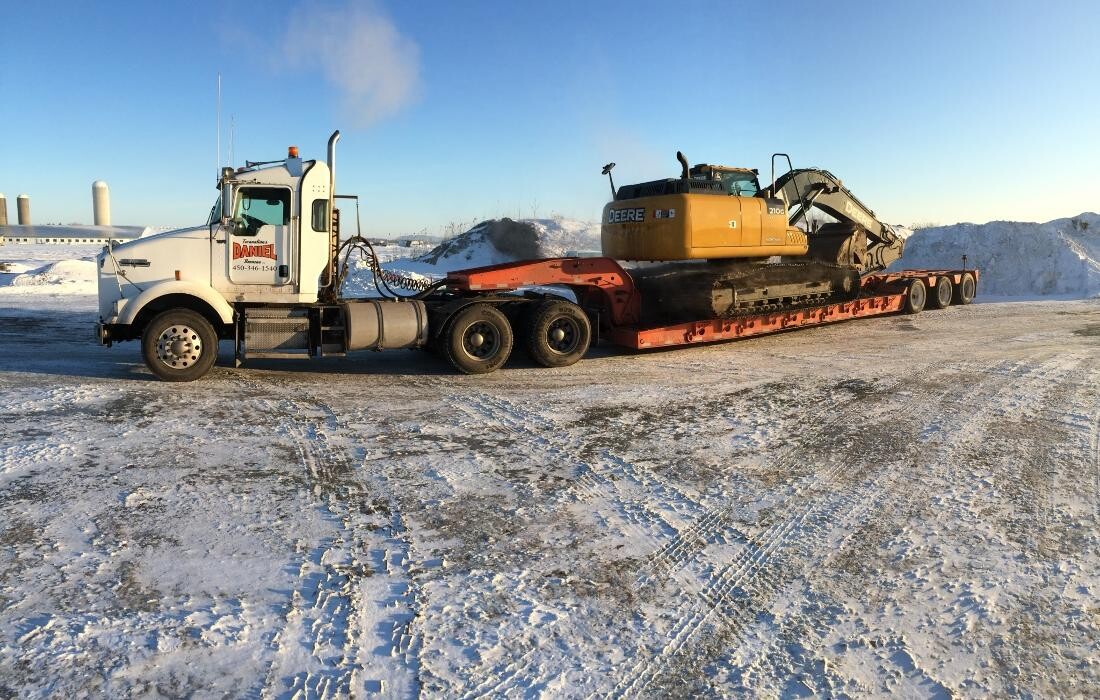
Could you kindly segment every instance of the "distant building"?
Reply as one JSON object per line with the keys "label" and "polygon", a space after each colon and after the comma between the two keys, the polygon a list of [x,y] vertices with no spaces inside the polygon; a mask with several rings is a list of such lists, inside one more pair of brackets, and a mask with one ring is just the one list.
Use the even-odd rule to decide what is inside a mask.
{"label": "distant building", "polygon": [[65,244],[88,243],[105,243],[107,239],[120,240],[128,240],[139,238],[149,230],[147,227],[133,226],[32,225],[28,226],[8,225],[0,227],[0,242],[11,244]]}
{"label": "distant building", "polygon": [[432,242],[424,239],[410,238],[404,238],[395,240],[397,245],[404,247],[425,246],[432,245]]}

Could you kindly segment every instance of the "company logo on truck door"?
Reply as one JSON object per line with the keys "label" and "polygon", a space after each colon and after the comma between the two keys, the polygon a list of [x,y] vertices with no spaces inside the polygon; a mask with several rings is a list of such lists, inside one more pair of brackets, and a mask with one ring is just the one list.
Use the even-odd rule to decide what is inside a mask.
{"label": "company logo on truck door", "polygon": [[608,213],[607,222],[609,224],[633,222],[640,222],[644,220],[645,212],[645,208],[640,207],[636,208],[610,209]]}
{"label": "company logo on truck door", "polygon": [[234,261],[241,258],[268,258],[272,260],[277,260],[277,256],[274,243],[260,244],[242,244],[234,242],[232,256]]}

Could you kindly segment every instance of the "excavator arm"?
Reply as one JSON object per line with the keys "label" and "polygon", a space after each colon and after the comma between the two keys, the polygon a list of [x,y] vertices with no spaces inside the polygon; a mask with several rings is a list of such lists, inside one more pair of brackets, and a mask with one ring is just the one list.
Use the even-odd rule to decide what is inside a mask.
{"label": "excavator arm", "polygon": [[827,170],[807,168],[790,171],[776,180],[770,190],[772,195],[785,201],[788,209],[790,225],[795,225],[807,217],[810,209],[815,208],[837,220],[838,224],[825,224],[814,231],[807,225],[811,256],[834,261],[856,264],[864,275],[882,270],[903,256],[904,240],[893,229],[876,218],[874,212],[843,186],[842,182]]}

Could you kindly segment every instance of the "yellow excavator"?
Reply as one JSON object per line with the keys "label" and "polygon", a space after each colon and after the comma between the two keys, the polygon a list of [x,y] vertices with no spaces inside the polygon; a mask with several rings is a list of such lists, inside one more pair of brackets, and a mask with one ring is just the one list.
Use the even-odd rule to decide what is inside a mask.
{"label": "yellow excavator", "polygon": [[[832,174],[822,169],[793,169],[786,153],[772,156],[772,184],[762,189],[757,170],[708,164],[690,165],[680,152],[681,177],[615,187],[611,172],[614,162],[602,170],[610,179],[613,198],[604,208],[601,230],[602,251],[605,256],[635,263],[629,271],[646,298],[660,301],[646,306],[655,311],[647,321],[658,323],[795,308],[858,295],[861,276],[882,270],[902,255],[905,241],[881,221]],[[774,178],[776,158],[786,158],[787,174]]]}

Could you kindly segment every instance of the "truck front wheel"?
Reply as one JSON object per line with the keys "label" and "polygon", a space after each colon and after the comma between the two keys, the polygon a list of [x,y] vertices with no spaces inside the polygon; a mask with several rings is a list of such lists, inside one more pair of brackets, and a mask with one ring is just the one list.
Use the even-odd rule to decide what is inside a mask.
{"label": "truck front wheel", "polygon": [[143,356],[147,366],[160,380],[178,382],[195,380],[206,374],[216,361],[218,350],[218,335],[209,322],[201,315],[191,310],[177,309],[163,312],[152,319],[143,332],[142,341]]}
{"label": "truck front wheel", "polygon": [[532,358],[539,364],[545,367],[564,367],[574,364],[582,358],[589,348],[591,340],[591,327],[588,317],[580,307],[568,301],[554,300],[546,300],[532,309],[527,324],[527,349]]}
{"label": "truck front wheel", "polygon": [[513,335],[511,326],[507,318],[501,311],[486,303],[476,303],[460,311],[449,323],[442,341],[447,358],[456,369],[467,374],[480,374],[494,371],[504,364],[510,355],[513,345]]}

